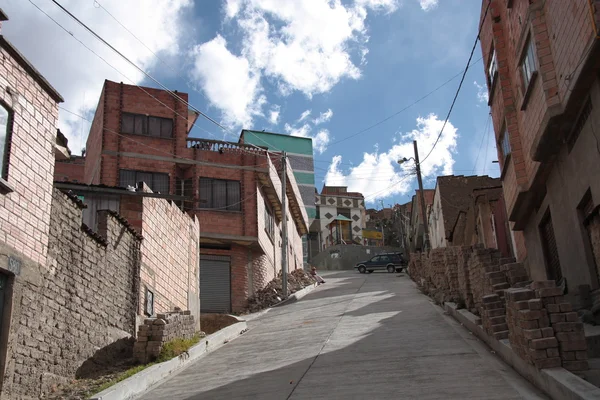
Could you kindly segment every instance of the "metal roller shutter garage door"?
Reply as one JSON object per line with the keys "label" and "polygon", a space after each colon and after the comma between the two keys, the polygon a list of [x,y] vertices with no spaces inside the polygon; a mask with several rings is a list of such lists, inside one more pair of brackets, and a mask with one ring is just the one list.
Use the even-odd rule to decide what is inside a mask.
{"label": "metal roller shutter garage door", "polygon": [[200,300],[201,312],[206,313],[231,313],[231,285],[230,262],[230,257],[202,255],[200,258]]}

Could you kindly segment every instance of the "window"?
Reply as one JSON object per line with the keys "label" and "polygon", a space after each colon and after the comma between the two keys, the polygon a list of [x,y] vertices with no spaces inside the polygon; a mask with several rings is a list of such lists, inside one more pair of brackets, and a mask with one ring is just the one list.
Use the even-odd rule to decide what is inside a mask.
{"label": "window", "polygon": [[240,185],[239,181],[226,180],[207,178],[200,178],[200,208],[225,210],[232,211],[241,211]]}
{"label": "window", "polygon": [[526,92],[535,72],[537,71],[535,60],[534,45],[532,40],[528,38],[528,40],[525,52],[526,51],[520,66],[524,84],[524,89]]}
{"label": "window", "polygon": [[539,227],[546,264],[548,278],[555,281],[560,284],[562,279],[562,273],[555,236],[554,234],[553,225],[550,212],[547,211]]}
{"label": "window", "polygon": [[154,315],[154,293],[147,288],[146,287],[145,300],[145,313],[148,317]]}
{"label": "window", "polygon": [[194,195],[193,192],[193,182],[192,178],[186,179],[184,180],[178,177],[177,176],[175,183],[175,194],[181,196],[189,198],[191,200],[184,200],[178,201],[179,208],[185,211],[191,210],[193,207],[193,203],[194,203],[192,199]]}
{"label": "window", "polygon": [[145,182],[153,192],[158,193],[169,194],[169,175],[164,173],[160,173],[140,171],[120,169],[120,186],[126,188],[129,186],[135,187],[138,182]]}
{"label": "window", "polygon": [[505,126],[504,131],[504,132],[501,138],[500,139],[500,144],[503,157],[504,157],[505,160],[507,156],[511,154],[510,139],[509,133],[507,128]]}
{"label": "window", "polygon": [[567,142],[568,152],[570,152],[574,146],[590,115],[593,109],[591,99],[588,97],[582,108],[578,117],[575,122],[573,130],[569,136]]}
{"label": "window", "polygon": [[0,178],[5,179],[7,178],[10,147],[12,132],[12,111],[1,102],[0,103],[0,174]]}
{"label": "window", "polygon": [[488,87],[490,92],[491,92],[495,82],[497,76],[498,70],[496,52],[494,48],[492,48],[490,61],[488,67]]}
{"label": "window", "polygon": [[172,137],[173,120],[168,118],[156,117],[130,113],[122,113],[122,125],[121,129],[123,133],[143,135],[155,137],[170,138]]}
{"label": "window", "polygon": [[275,226],[274,218],[272,213],[269,207],[265,201],[265,211],[264,215],[265,219],[265,229],[267,233],[270,237],[272,239],[274,238]]}

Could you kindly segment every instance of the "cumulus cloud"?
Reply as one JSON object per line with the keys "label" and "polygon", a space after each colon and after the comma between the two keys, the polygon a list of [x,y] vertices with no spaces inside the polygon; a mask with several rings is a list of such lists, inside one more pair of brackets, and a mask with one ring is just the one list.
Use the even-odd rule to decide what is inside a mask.
{"label": "cumulus cloud", "polygon": [[481,85],[476,82],[478,81],[474,81],[474,85],[477,89],[477,98],[479,102],[483,103],[488,104],[489,100],[489,95],[488,90],[486,85]]}
{"label": "cumulus cloud", "polygon": [[330,109],[327,110],[327,111],[320,113],[319,117],[318,117],[312,121],[316,125],[323,124],[321,123],[329,122],[333,115],[333,111]]}
{"label": "cumulus cloud", "polygon": [[297,121],[297,122],[301,122],[303,121],[310,116],[310,115],[312,111],[310,110],[305,110],[301,115]]}
{"label": "cumulus cloud", "polygon": [[229,125],[235,125],[239,122],[243,125],[250,125],[254,116],[263,115],[262,108],[266,101],[265,95],[261,95],[260,76],[253,71],[245,58],[234,55],[227,48],[226,40],[219,35],[212,40],[197,46],[193,49],[194,59],[194,64],[191,72],[193,77],[201,81],[204,89],[212,104],[223,110],[225,123]]}
{"label": "cumulus cloud", "polygon": [[409,193],[414,186],[414,165],[412,161],[399,165],[396,161],[404,157],[409,158],[414,155],[413,140],[417,140],[422,161],[421,168],[422,175],[424,180],[434,180],[437,175],[449,175],[453,173],[454,157],[456,153],[457,137],[457,130],[449,120],[439,141],[431,154],[425,159],[440,132],[444,121],[439,119],[436,114],[430,114],[426,117],[419,117],[416,121],[416,128],[409,132],[399,134],[397,142],[387,152],[380,152],[377,146],[373,152],[363,154],[363,160],[357,165],[346,170],[342,168],[342,155],[334,156],[325,177],[326,184],[336,186],[348,186],[350,191],[361,192],[369,203],[392,195]]}
{"label": "cumulus cloud", "polygon": [[280,108],[282,108],[278,105],[273,105],[275,106],[272,106],[270,111],[269,112],[269,122],[274,125],[276,125],[278,123],[280,115]]}
{"label": "cumulus cloud", "polygon": [[[29,1],[7,1],[2,7],[11,20],[3,24],[3,35],[17,47],[61,94],[66,100],[62,106],[91,120],[105,79],[139,84],[145,78],[142,74],[97,40],[92,39],[86,31],[51,2],[37,1],[38,6],[109,63],[121,72],[116,71],[84,47],[37,9]],[[179,55],[182,33],[187,29],[185,21],[186,12],[192,5],[192,0],[98,0],[100,4],[164,60]],[[147,72],[159,62],[153,54],[122,28],[101,8],[95,8],[93,2],[68,0],[60,3]],[[77,154],[84,147],[90,124],[73,115],[60,110],[59,127],[69,140],[69,147]]]}
{"label": "cumulus cloud", "polygon": [[[306,110],[301,115],[294,125],[287,123],[284,126],[285,132],[293,136],[306,137],[313,139],[313,150],[319,154],[321,154],[326,151],[330,141],[330,133],[328,129],[320,129],[315,133],[313,133],[313,128],[317,125],[314,121],[307,121],[308,116],[311,114],[311,110]],[[320,113],[320,117],[316,118],[318,119],[325,114],[330,113],[332,116],[333,112],[330,108],[326,113]],[[303,121],[302,125],[295,125]],[[310,124],[314,122],[314,127]],[[327,122],[325,120],[321,123]]]}
{"label": "cumulus cloud", "polygon": [[429,11],[437,7],[438,3],[438,0],[419,0],[420,5],[423,11]]}

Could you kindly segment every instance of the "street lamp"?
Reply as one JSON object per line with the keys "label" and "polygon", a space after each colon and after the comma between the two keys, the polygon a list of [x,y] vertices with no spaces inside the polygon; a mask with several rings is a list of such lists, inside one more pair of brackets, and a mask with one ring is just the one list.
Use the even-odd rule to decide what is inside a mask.
{"label": "street lamp", "polygon": [[421,210],[423,218],[424,233],[424,237],[423,250],[427,250],[429,246],[429,232],[427,220],[425,201],[421,172],[421,166],[419,160],[417,142],[415,139],[413,142],[414,148],[414,152],[415,156],[409,158],[403,157],[397,161],[400,165],[412,159],[415,163],[416,170],[419,188],[420,194]]}

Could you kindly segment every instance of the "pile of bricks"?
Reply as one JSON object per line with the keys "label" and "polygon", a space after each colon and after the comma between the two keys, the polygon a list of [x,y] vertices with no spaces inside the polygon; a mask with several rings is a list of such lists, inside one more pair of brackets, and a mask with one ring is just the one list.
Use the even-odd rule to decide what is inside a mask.
{"label": "pile of bricks", "polygon": [[522,263],[514,262],[514,259],[509,259],[508,263],[501,263],[501,271],[506,275],[506,280],[510,285],[510,287],[523,287],[531,282],[529,278],[526,270]]}
{"label": "pile of bricks", "polygon": [[490,294],[492,295],[487,295],[482,298],[483,306],[481,318],[484,330],[490,335],[499,340],[508,338],[509,334],[506,318],[506,311],[504,299],[497,294]]}
{"label": "pile of bricks", "polygon": [[543,300],[535,297],[537,293],[532,290],[524,288],[514,288],[506,291],[507,323],[509,330],[509,338],[513,351],[523,359],[541,369],[559,367],[561,363],[557,341],[546,310],[543,307]]}
{"label": "pile of bricks", "polygon": [[470,257],[472,250],[471,246],[457,246],[452,248],[457,258],[457,276],[460,298],[463,301],[466,308],[471,309],[474,307],[472,291],[469,276],[468,261]]}
{"label": "pile of bricks", "polygon": [[589,369],[587,348],[587,343],[585,337],[583,323],[580,322],[577,313],[573,311],[571,303],[565,301],[561,288],[557,288],[554,281],[537,281],[532,283],[531,287],[535,290],[536,297],[541,300],[543,305],[547,311],[551,325],[558,343],[563,368],[575,372],[585,371]]}
{"label": "pile of bricks", "polygon": [[144,324],[139,326],[138,337],[134,346],[134,358],[138,363],[145,364],[154,361],[159,355],[165,343],[177,338],[190,339],[196,334],[194,317],[190,311],[177,311],[164,314],[158,314],[156,318],[149,318],[145,319]]}
{"label": "pile of bricks", "polygon": [[461,297],[460,293],[460,289],[458,281],[458,262],[459,260],[456,252],[451,250],[444,252],[445,273],[444,278],[447,283],[448,287],[448,296],[450,301],[457,302]]}
{"label": "pile of bricks", "polygon": [[[501,253],[495,249],[487,249],[480,245],[476,245],[468,261],[469,277],[473,298],[473,307],[471,311],[480,316],[483,308],[482,298],[485,295],[494,293],[496,289],[491,285],[489,280],[485,274],[487,273],[500,271],[500,265]],[[507,289],[507,285],[502,284],[502,290]]]}

